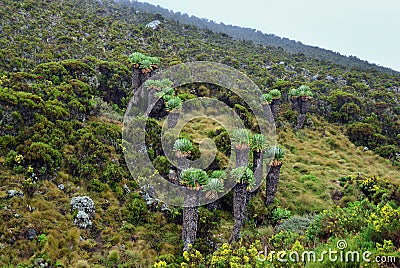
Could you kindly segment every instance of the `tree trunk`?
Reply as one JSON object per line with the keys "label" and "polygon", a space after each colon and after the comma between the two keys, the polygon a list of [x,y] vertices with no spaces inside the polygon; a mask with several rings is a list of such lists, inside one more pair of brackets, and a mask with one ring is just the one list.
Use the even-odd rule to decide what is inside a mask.
{"label": "tree trunk", "polygon": [[214,202],[208,204],[207,207],[210,211],[214,211],[214,210],[218,209],[219,204],[218,200],[217,200],[213,201]]}
{"label": "tree trunk", "polygon": [[167,119],[167,123],[168,129],[171,129],[175,127],[178,121],[180,114],[179,112],[172,112],[168,115]]}
{"label": "tree trunk", "polygon": [[278,110],[280,105],[280,99],[273,99],[270,105],[270,107],[273,117],[274,121],[276,122],[278,114]]}
{"label": "tree trunk", "polygon": [[295,131],[297,131],[303,127],[306,117],[306,114],[298,114],[297,119],[297,124],[295,128]]}
{"label": "tree trunk", "polygon": [[140,78],[141,69],[137,68],[133,68],[132,79],[132,89],[134,93],[137,92],[137,91],[141,85]]}
{"label": "tree trunk", "polygon": [[311,99],[309,98],[299,98],[299,102],[301,111],[301,114],[306,114],[309,110],[311,106]]}
{"label": "tree trunk", "polygon": [[147,72],[143,72],[141,69],[139,76],[140,81],[140,85],[141,85],[149,79],[149,78],[153,76],[154,72],[153,70]]}
{"label": "tree trunk", "polygon": [[[262,175],[263,173],[263,152],[253,151],[253,171],[255,179],[255,185],[261,186],[260,185],[263,179]],[[252,192],[249,192],[247,201],[249,201],[251,197],[255,196],[258,193],[259,187]]]}
{"label": "tree trunk", "polygon": [[183,250],[185,251],[189,250],[189,245],[193,245],[195,241],[196,237],[197,230],[198,216],[198,201],[199,203],[198,193],[194,191],[185,191],[184,201],[183,216],[182,235],[182,239],[184,247]]}
{"label": "tree trunk", "polygon": [[299,102],[299,98],[297,97],[293,97],[290,99],[294,108],[298,113],[299,115],[301,112],[300,104]]}
{"label": "tree trunk", "polygon": [[234,226],[231,235],[229,239],[229,243],[232,243],[238,241],[240,237],[240,232],[244,223],[245,217],[245,212],[247,204],[247,184],[243,183],[237,183],[234,188],[233,204],[234,216]]}
{"label": "tree trunk", "polygon": [[278,164],[280,165],[273,165],[271,166],[266,178],[266,206],[268,206],[274,203],[275,196],[277,191],[280,173],[280,171],[282,164]]}
{"label": "tree trunk", "polygon": [[178,177],[180,178],[182,171],[189,168],[188,165],[190,163],[188,163],[186,158],[184,157],[179,157],[177,158],[178,168],[177,166],[178,170]]}
{"label": "tree trunk", "polygon": [[295,129],[295,131],[297,131],[303,127],[305,121],[306,115],[306,114],[309,110],[311,105],[311,99],[309,98],[298,97],[296,98],[291,98],[292,103],[295,109],[298,113],[297,122]]}
{"label": "tree trunk", "polygon": [[266,118],[269,122],[273,122],[273,118],[274,118],[271,110],[271,106],[268,104],[262,104],[264,114],[266,117]]}
{"label": "tree trunk", "polygon": [[[240,236],[240,232],[242,228],[244,222],[248,197],[247,196],[247,188],[248,184],[244,183],[237,182],[234,188],[233,204],[234,216],[234,225],[229,241],[231,243],[239,240]],[[248,164],[249,148],[245,148],[240,150],[235,150],[236,154],[236,167],[247,167]]]}
{"label": "tree trunk", "polygon": [[249,151],[249,147],[242,149],[235,149],[236,157],[236,167],[246,167],[248,165]]}

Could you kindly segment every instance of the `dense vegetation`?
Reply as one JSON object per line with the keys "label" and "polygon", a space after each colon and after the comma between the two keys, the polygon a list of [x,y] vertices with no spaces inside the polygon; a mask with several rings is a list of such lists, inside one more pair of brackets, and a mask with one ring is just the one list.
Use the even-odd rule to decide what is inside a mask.
{"label": "dense vegetation", "polygon": [[[76,0],[44,1],[17,1],[5,0],[0,3],[0,54],[3,59],[0,63],[0,265],[5,266],[37,267],[45,263],[52,267],[115,267],[202,267],[263,267],[270,263],[257,261],[257,253],[266,245],[275,250],[314,249],[319,252],[345,238],[352,250],[370,250],[374,255],[399,255],[399,238],[400,196],[399,185],[400,145],[400,76],[373,68],[355,69],[307,57],[303,54],[291,54],[273,46],[257,45],[249,41],[237,41],[226,35],[160,18],[158,14],[148,14],[107,1]],[[276,117],[279,145],[285,152],[285,158],[275,154],[276,161],[270,164],[280,167],[278,192],[272,202],[266,202],[268,186],[263,185],[256,195],[246,202],[246,215],[240,214],[238,223],[234,218],[234,191],[221,199],[215,207],[200,206],[193,212],[198,216],[196,240],[189,251],[182,252],[181,236],[184,210],[180,208],[169,207],[147,195],[131,177],[124,160],[124,148],[121,134],[122,118],[128,102],[133,95],[135,68],[147,69],[143,76],[184,61],[204,60],[220,62],[243,71],[264,91],[265,104],[271,105],[274,99],[280,99]],[[200,96],[217,96],[236,110],[250,129],[253,116],[236,95],[227,95],[223,89],[207,84],[196,84],[172,90],[167,86],[165,90],[166,112],[149,120],[146,138],[150,158],[161,174],[168,176],[169,163],[159,148],[160,124],[167,113],[178,113],[183,101]],[[182,138],[193,141],[189,157],[199,157],[198,139],[211,137],[219,148],[212,166],[214,170],[223,169],[231,148],[228,133],[216,123],[198,120],[183,128]],[[297,117],[302,114],[291,103],[293,98],[310,98],[310,107],[302,119],[305,126],[295,128]],[[230,239],[238,243],[227,244],[235,226],[241,226],[240,239]],[[145,26],[154,19],[161,19],[162,24],[155,30]],[[191,187],[196,184],[188,174],[183,174],[181,181]],[[263,142],[259,136],[246,146],[255,152],[262,150],[250,145]],[[152,57],[135,59],[129,57],[136,50]],[[213,185],[204,186],[213,194],[218,193],[218,178]],[[177,144],[177,151],[185,152],[185,144]],[[210,178],[219,177],[208,170]]]}
{"label": "dense vegetation", "polygon": [[206,18],[200,18],[183,13],[170,10],[143,2],[123,0],[116,1],[129,6],[132,6],[139,11],[162,15],[158,17],[158,19],[162,18],[171,19],[183,24],[193,25],[199,28],[206,29],[226,34],[237,40],[247,40],[252,41],[257,44],[261,44],[267,46],[272,46],[277,48],[281,48],[288,52],[295,54],[301,54],[321,60],[333,62],[350,68],[354,68],[362,70],[374,70],[391,74],[399,73],[388,68],[376,65],[360,59],[354,56],[344,56],[339,53],[317,47],[302,44],[301,42],[280,37],[273,34],[269,34],[253,29],[240,27],[240,26],[227,25],[222,22],[218,23],[215,22]]}

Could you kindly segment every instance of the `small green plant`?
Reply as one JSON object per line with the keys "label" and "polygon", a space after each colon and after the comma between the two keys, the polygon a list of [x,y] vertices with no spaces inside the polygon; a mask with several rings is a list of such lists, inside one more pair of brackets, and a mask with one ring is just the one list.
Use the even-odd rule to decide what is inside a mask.
{"label": "small green plant", "polygon": [[313,98],[313,94],[309,86],[303,85],[296,89],[291,89],[290,93],[290,97],[293,98],[301,97],[306,98]]}
{"label": "small green plant", "polygon": [[133,52],[129,57],[130,60],[133,64],[135,68],[140,68],[144,70],[142,71],[148,72],[146,71],[152,70],[156,68],[160,65],[160,60],[156,57],[150,57],[142,53],[138,52]]}
{"label": "small green plant", "polygon": [[46,234],[40,234],[37,238],[37,242],[41,244],[42,243],[44,243],[48,241],[48,236],[47,238]]}
{"label": "small green plant", "polygon": [[181,174],[180,184],[181,183],[191,188],[198,188],[201,186],[205,185],[208,181],[208,176],[206,172],[200,169],[194,168],[188,168],[190,169],[183,170]]}
{"label": "small green plant", "polygon": [[269,104],[271,103],[273,98],[271,94],[267,93],[268,94],[264,94],[261,96],[261,100],[263,104]]}
{"label": "small green plant", "polygon": [[254,134],[251,138],[251,146],[252,150],[258,151],[259,152],[263,151],[266,147],[267,143],[267,141],[264,135],[260,134]]}
{"label": "small green plant", "polygon": [[249,185],[248,188],[252,188],[255,182],[255,179],[253,171],[250,168],[246,167],[240,167],[232,169],[230,176],[234,179],[239,183],[246,183]]}
{"label": "small green plant", "polygon": [[206,198],[213,199],[218,197],[218,193],[225,191],[224,190],[224,185],[223,180],[222,180],[218,178],[210,178],[207,183],[204,187],[204,191],[206,191]]}
{"label": "small green plant", "polygon": [[210,178],[213,178],[218,179],[222,181],[225,181],[227,177],[226,172],[222,170],[216,170],[212,172]]}
{"label": "small green plant", "polygon": [[166,110],[169,112],[177,112],[182,109],[182,100],[178,97],[172,97],[167,101],[166,106]]}
{"label": "small green plant", "polygon": [[193,149],[193,145],[191,141],[185,138],[183,138],[175,141],[173,148],[177,155],[177,157],[186,157],[190,154]]}
{"label": "small green plant", "polygon": [[274,89],[269,92],[270,96],[274,99],[280,99],[281,97],[281,93],[278,89]]}
{"label": "small green plant", "polygon": [[249,135],[249,133],[247,129],[241,128],[243,129],[237,129],[233,131],[232,136],[232,140],[236,149],[239,150],[248,148],[250,144]]}
{"label": "small green plant", "polygon": [[281,164],[284,157],[284,152],[282,148],[277,146],[272,146],[270,147],[269,147],[266,153],[267,157],[269,158],[273,158],[273,164],[277,165]]}
{"label": "small green plant", "polygon": [[279,222],[285,219],[286,219],[290,218],[291,214],[291,211],[283,208],[278,208],[280,207],[276,208],[275,208],[272,213],[272,218],[275,222]]}
{"label": "small green plant", "polygon": [[139,52],[133,52],[130,56],[129,58],[132,63],[133,63],[136,68],[139,68],[141,64],[141,62],[145,59],[146,59],[147,56]]}

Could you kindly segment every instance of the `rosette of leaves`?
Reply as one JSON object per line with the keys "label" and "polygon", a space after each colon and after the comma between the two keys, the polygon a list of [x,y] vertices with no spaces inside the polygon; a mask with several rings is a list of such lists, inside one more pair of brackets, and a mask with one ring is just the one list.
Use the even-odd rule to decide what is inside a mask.
{"label": "rosette of leaves", "polygon": [[147,58],[151,61],[151,65],[152,69],[157,69],[160,65],[161,62],[160,61],[157,57],[149,57]]}
{"label": "rosette of leaves", "polygon": [[243,128],[241,129],[237,129],[233,131],[232,136],[232,140],[235,147],[235,149],[240,150],[248,149],[250,145],[249,134],[248,130]]}
{"label": "rosette of leaves", "polygon": [[190,154],[193,149],[193,145],[191,141],[185,138],[183,138],[175,141],[173,148],[173,149],[176,154],[178,158],[186,157],[190,155]]}
{"label": "rosette of leaves", "polygon": [[130,61],[131,61],[135,68],[140,68],[140,66],[143,60],[144,60],[148,57],[142,53],[138,52],[133,52],[129,57]]}
{"label": "rosette of leaves", "polygon": [[267,142],[266,138],[264,135],[260,134],[255,134],[251,137],[250,144],[252,150],[257,152],[261,152],[266,148]]}
{"label": "rosette of leaves", "polygon": [[244,184],[248,184],[248,188],[251,188],[253,185],[255,181],[254,173],[253,172],[250,168],[246,167],[240,167],[232,169],[231,174],[230,174],[232,178],[236,180],[237,183]]}
{"label": "rosette of leaves", "polygon": [[182,100],[178,97],[168,97],[169,99],[166,104],[166,110],[171,113],[175,112],[179,112],[182,108]]}
{"label": "rosette of leaves", "polygon": [[278,89],[274,89],[270,91],[269,94],[270,95],[272,99],[280,99],[281,97],[281,93]]}
{"label": "rosette of leaves", "polygon": [[200,169],[196,168],[188,168],[190,169],[183,170],[180,177],[180,183],[190,188],[198,190],[198,189],[208,183],[208,176],[206,172]]}
{"label": "rosette of leaves", "polygon": [[291,98],[295,98],[299,97],[304,98],[313,98],[313,94],[309,86],[305,85],[303,85],[296,89],[295,88],[291,89],[290,94],[289,94]]}
{"label": "rosette of leaves", "polygon": [[166,88],[162,88],[161,91],[156,92],[155,95],[160,98],[167,102],[172,98],[174,97],[175,92],[173,88],[169,87],[164,87]]}
{"label": "rosette of leaves", "polygon": [[218,197],[218,193],[223,192],[224,190],[224,182],[226,179],[226,172],[222,170],[217,170],[212,172],[210,178],[207,183],[204,187],[204,191],[206,191],[206,198],[212,199],[216,199]]}
{"label": "rosette of leaves", "polygon": [[143,73],[147,73],[152,71],[150,70],[153,70],[152,61],[148,58],[146,58],[142,60],[139,67],[141,68]]}
{"label": "rosette of leaves", "polygon": [[261,99],[262,104],[267,105],[268,105],[272,102],[273,98],[271,94],[269,93],[265,94],[262,94]]}
{"label": "rosette of leaves", "polygon": [[274,166],[282,165],[283,157],[284,159],[284,152],[282,148],[277,146],[271,146],[273,147],[269,147],[266,153],[268,158],[272,158],[273,160],[271,165]]}

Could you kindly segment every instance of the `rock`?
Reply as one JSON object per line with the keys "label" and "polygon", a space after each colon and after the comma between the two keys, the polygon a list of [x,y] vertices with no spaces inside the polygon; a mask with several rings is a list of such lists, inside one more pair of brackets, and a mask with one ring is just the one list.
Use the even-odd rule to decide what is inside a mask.
{"label": "rock", "polygon": [[335,78],[329,75],[327,75],[326,78],[326,80],[328,80],[332,82],[335,82]]}
{"label": "rock", "polygon": [[65,188],[64,184],[59,184],[57,187],[58,187],[62,192]]}
{"label": "rock", "polygon": [[9,190],[7,193],[9,198],[17,197],[21,197],[21,199],[24,195],[25,194],[21,191],[13,190]]}
{"label": "rock", "polygon": [[35,229],[31,228],[27,230],[26,233],[26,238],[31,241],[35,239],[37,235]]}
{"label": "rock", "polygon": [[33,212],[35,209],[35,207],[31,207],[30,205],[27,205],[29,212]]}
{"label": "rock", "polygon": [[123,188],[126,194],[130,194],[131,191],[130,191],[129,187],[125,184],[124,183]]}
{"label": "rock", "polygon": [[150,28],[154,30],[156,30],[161,24],[162,23],[158,20],[155,20],[149,23],[144,27],[149,28]]}

